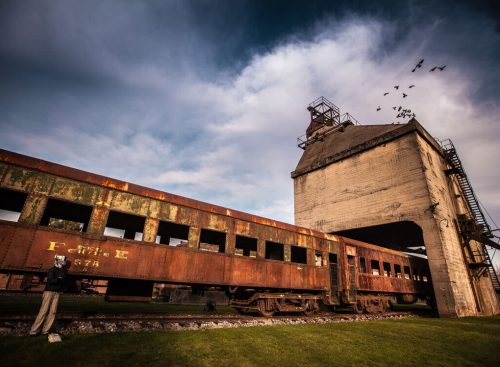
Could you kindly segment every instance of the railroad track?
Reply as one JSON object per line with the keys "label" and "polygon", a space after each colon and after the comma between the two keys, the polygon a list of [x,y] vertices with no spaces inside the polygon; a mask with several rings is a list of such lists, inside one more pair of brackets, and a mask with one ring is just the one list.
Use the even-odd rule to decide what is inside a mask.
{"label": "railroad track", "polygon": [[[390,313],[366,315],[321,313],[312,316],[294,315],[282,315],[269,318],[247,315],[225,314],[199,315],[173,314],[97,314],[93,315],[71,314],[60,314],[56,321],[56,330],[64,335],[83,333],[145,332],[168,330],[195,330],[221,328],[227,328],[280,325],[317,324],[378,320],[399,319],[407,317],[418,316],[420,313],[410,312],[388,312]],[[0,319],[0,335],[27,335],[34,319],[34,315],[13,315],[9,316],[3,315]]]}

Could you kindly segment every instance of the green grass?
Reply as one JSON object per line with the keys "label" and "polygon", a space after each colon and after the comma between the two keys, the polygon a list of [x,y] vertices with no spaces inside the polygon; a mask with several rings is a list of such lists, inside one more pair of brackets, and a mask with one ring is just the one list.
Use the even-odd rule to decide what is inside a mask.
{"label": "green grass", "polygon": [[0,352],[3,366],[202,366],[409,366],[500,366],[500,316],[495,317],[452,319],[412,318],[402,320],[316,325],[284,326],[175,332],[77,335],[67,336],[62,343],[48,344],[45,338],[14,337],[0,338]]}
{"label": "green grass", "polygon": [[[103,296],[89,296],[61,295],[58,307],[58,313],[73,312],[87,313],[110,312],[120,313],[139,312],[182,312],[196,312],[198,313],[203,311],[204,305],[172,305],[161,302],[106,302]],[[41,295],[33,294],[26,295],[0,295],[0,314],[23,313],[37,313],[41,304],[42,299]],[[217,313],[235,313],[234,309],[226,305],[217,305]]]}

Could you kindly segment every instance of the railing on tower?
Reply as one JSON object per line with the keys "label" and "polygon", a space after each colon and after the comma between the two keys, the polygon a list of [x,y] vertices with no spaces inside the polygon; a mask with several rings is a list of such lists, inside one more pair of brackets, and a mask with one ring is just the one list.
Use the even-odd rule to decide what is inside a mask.
{"label": "railing on tower", "polygon": [[340,109],[324,97],[320,97],[311,103],[307,108],[310,113],[311,120],[305,134],[297,138],[297,146],[304,150],[308,145],[315,141],[320,140],[331,133],[347,126],[348,125],[359,125],[359,122],[352,116],[348,113],[340,114]]}

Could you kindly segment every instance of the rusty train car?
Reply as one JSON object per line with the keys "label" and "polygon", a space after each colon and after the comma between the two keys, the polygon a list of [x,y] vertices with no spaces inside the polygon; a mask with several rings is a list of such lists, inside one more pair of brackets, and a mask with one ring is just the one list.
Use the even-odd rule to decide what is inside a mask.
{"label": "rusty train car", "polygon": [[154,283],[164,283],[189,285],[196,289],[210,286],[221,287],[229,293],[231,305],[243,312],[256,311],[265,316],[271,316],[277,312],[302,312],[308,314],[317,311],[320,302],[330,307],[350,306],[357,312],[383,312],[394,302],[411,303],[419,299],[432,299],[432,289],[426,260],[381,247],[280,222],[117,180],[0,149],[0,260],[0,273],[43,275],[52,265],[54,255],[66,255],[71,263],[69,273],[77,279],[107,279],[106,299],[111,300],[150,300]]}

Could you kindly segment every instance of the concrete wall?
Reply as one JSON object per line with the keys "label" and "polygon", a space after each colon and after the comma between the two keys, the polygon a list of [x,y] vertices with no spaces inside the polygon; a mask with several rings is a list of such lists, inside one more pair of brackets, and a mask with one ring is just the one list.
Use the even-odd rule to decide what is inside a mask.
{"label": "concrete wall", "polygon": [[331,232],[403,221],[412,221],[421,227],[428,256],[432,279],[440,316],[460,316],[477,315],[480,311],[485,314],[498,313],[498,303],[494,303],[491,292],[487,291],[485,295],[477,295],[473,288],[485,288],[494,292],[492,286],[488,286],[486,278],[479,280],[476,287],[467,270],[455,220],[457,213],[466,210],[463,202],[457,201],[454,183],[444,174],[445,164],[440,155],[416,131],[391,141],[298,177],[294,181],[295,203],[295,224],[327,232]]}

